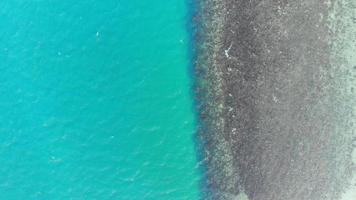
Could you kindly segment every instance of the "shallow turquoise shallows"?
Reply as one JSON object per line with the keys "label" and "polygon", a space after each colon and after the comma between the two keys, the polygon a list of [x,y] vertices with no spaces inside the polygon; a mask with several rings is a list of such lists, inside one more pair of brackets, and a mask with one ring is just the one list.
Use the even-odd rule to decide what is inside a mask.
{"label": "shallow turquoise shallows", "polygon": [[188,7],[184,0],[88,0],[84,1],[68,0],[10,0],[0,2],[0,200],[147,200],[190,200],[199,199],[199,179],[194,142],[195,123],[192,97],[190,93],[191,81],[189,75],[189,35],[186,29]]}

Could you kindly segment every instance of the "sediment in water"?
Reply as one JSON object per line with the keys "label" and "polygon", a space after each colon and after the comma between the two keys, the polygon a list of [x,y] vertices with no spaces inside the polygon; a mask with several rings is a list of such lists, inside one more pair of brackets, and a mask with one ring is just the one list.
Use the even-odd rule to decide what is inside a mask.
{"label": "sediment in water", "polygon": [[283,1],[241,0],[198,0],[199,13],[197,17],[200,25],[196,36],[197,48],[196,72],[198,79],[196,88],[202,125],[199,134],[204,150],[204,159],[207,170],[207,185],[210,192],[205,198],[210,199],[291,200],[322,200],[355,199],[355,184],[353,177],[355,173],[354,154],[356,97],[354,92],[356,71],[356,24],[356,2],[349,0],[312,1],[306,0]]}

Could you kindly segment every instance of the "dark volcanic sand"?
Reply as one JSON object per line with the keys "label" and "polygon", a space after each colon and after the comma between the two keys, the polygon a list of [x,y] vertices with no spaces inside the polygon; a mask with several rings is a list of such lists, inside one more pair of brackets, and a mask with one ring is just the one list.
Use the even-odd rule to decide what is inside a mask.
{"label": "dark volcanic sand", "polygon": [[196,17],[202,25],[198,31],[197,42],[201,44],[198,48],[196,71],[198,77],[197,94],[201,103],[199,107],[202,125],[199,135],[202,142],[207,173],[207,184],[209,192],[205,199],[219,199],[280,200],[341,200],[346,190],[354,189],[352,178],[355,170],[352,158],[355,133],[354,115],[356,98],[353,90],[355,77],[355,60],[346,58],[345,47],[356,43],[349,42],[356,39],[356,30],[348,27],[355,26],[356,20],[347,20],[354,18],[356,2],[352,0],[336,1],[305,0],[207,0],[199,3],[200,15]]}

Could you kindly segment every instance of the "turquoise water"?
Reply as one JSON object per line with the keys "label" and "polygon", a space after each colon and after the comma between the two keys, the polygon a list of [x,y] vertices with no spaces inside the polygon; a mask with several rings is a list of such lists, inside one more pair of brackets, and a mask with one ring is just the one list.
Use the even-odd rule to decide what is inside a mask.
{"label": "turquoise water", "polygon": [[193,200],[199,198],[199,175],[193,138],[195,126],[192,98],[190,94],[191,82],[188,71],[189,65],[188,34],[186,29],[187,13],[188,8],[184,0],[154,0],[150,1],[136,0],[89,0],[85,1],[65,0],[35,0],[31,1],[13,0],[0,2],[0,173],[0,200],[60,199],[87,200],[126,199],[135,200],[150,199],[154,200],[185,199]]}

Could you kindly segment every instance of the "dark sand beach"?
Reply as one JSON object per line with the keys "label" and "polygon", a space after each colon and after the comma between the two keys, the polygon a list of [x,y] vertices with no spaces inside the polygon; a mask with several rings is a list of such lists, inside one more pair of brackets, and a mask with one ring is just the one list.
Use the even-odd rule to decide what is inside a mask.
{"label": "dark sand beach", "polygon": [[197,17],[199,27],[196,35],[197,47],[196,74],[198,79],[196,88],[201,122],[199,137],[204,150],[203,156],[206,167],[206,185],[209,192],[205,199],[259,200],[355,200],[355,167],[353,162],[355,141],[355,103],[356,51],[356,2],[352,0],[319,1],[315,0],[248,0],[207,0],[198,2],[199,10]]}

